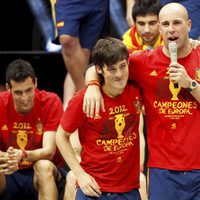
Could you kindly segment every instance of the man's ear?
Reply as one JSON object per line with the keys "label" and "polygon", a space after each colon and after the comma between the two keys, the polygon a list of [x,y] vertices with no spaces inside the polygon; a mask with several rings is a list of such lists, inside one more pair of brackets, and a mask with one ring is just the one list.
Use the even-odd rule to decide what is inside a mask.
{"label": "man's ear", "polygon": [[95,65],[96,70],[98,74],[102,74],[102,69],[97,65]]}
{"label": "man's ear", "polygon": [[10,91],[10,87],[8,83],[6,83],[6,90],[9,91]]}
{"label": "man's ear", "polygon": [[190,18],[187,22],[188,30],[189,33],[192,27],[192,22]]}
{"label": "man's ear", "polygon": [[160,35],[161,33],[160,23],[158,21],[157,25]]}

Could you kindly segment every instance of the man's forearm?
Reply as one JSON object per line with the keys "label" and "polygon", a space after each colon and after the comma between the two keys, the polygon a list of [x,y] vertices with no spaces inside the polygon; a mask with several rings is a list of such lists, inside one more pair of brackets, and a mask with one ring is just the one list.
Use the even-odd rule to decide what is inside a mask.
{"label": "man's forearm", "polygon": [[132,16],[132,9],[135,3],[135,0],[126,0],[126,20],[128,24],[130,27],[134,25],[134,22]]}
{"label": "man's forearm", "polygon": [[52,160],[54,156],[55,153],[49,149],[39,148],[41,149],[32,150],[28,150],[24,151],[26,152],[26,155],[24,159],[25,160],[33,162],[38,160],[43,159]]}
{"label": "man's forearm", "polygon": [[24,152],[28,155],[25,155],[25,160],[30,161],[36,161],[42,159],[52,160],[56,151],[56,147],[55,138],[56,132],[54,131],[46,131],[48,132],[44,132],[43,137],[42,147],[37,149],[31,150],[27,150]]}
{"label": "man's forearm", "polygon": [[191,92],[192,96],[200,103],[200,84],[198,84],[197,88],[192,91]]}
{"label": "man's forearm", "polygon": [[85,77],[85,84],[87,85],[88,82],[92,80],[99,80],[99,76],[97,72],[96,71],[94,64],[93,66],[92,66],[89,68],[88,69],[86,72]]}
{"label": "man's forearm", "polygon": [[79,176],[80,173],[84,172],[84,171],[80,165],[79,162],[76,157],[73,149],[69,139],[69,133],[65,132],[62,128],[61,125],[58,129],[56,136],[56,142],[59,149],[65,161],[73,172],[76,177]]}

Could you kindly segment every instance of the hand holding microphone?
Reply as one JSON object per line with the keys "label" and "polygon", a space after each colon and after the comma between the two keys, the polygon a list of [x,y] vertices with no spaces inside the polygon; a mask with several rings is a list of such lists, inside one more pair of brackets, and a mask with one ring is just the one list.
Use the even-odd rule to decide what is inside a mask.
{"label": "hand holding microphone", "polygon": [[[176,42],[170,42],[168,48],[169,46],[169,50],[171,61],[172,62],[177,62],[177,46]],[[179,88],[178,83],[174,83],[174,88],[178,88],[178,86]]]}

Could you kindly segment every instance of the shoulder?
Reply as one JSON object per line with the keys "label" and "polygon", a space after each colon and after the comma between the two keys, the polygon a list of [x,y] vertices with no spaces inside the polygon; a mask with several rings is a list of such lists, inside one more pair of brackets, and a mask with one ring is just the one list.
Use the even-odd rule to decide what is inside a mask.
{"label": "shoulder", "polygon": [[199,46],[194,49],[192,50],[200,54],[200,46]]}
{"label": "shoulder", "polygon": [[84,115],[82,107],[83,105],[83,100],[85,92],[86,89],[83,89],[79,91],[74,94],[72,98],[71,98],[67,107],[62,118],[65,120],[63,121],[68,120],[69,123],[69,117],[70,115],[70,120],[72,121],[76,121],[76,123],[78,119],[84,119],[82,118],[85,114]]}
{"label": "shoulder", "polygon": [[142,62],[147,59],[151,59],[153,57],[157,55],[158,56],[160,56],[162,53],[162,46],[161,46],[159,47],[158,47],[152,50],[147,50],[134,53],[130,54],[129,57],[129,61],[131,62],[138,61]]}
{"label": "shoulder", "polygon": [[83,89],[75,93],[74,94],[71,100],[70,101],[71,103],[75,103],[76,105],[81,104],[82,106],[84,96],[85,94],[86,88]]}
{"label": "shoulder", "polygon": [[1,92],[0,93],[0,105],[4,105],[8,104],[10,96],[11,96],[11,93],[7,91],[3,91]]}
{"label": "shoulder", "polygon": [[129,38],[131,33],[133,29],[134,28],[131,28],[127,30],[122,37],[124,41],[125,40],[126,40],[128,36]]}
{"label": "shoulder", "polygon": [[40,90],[36,89],[35,92],[35,98],[41,102],[47,102],[45,103],[50,102],[61,101],[59,97],[56,93],[52,92],[49,92],[44,90]]}
{"label": "shoulder", "polygon": [[51,108],[50,110],[62,110],[63,108],[62,102],[60,98],[56,93],[50,92],[44,90],[40,90],[36,89],[35,94],[35,105],[40,107],[43,110],[49,110],[49,108]]}
{"label": "shoulder", "polygon": [[188,54],[185,58],[184,56],[184,59],[191,59],[191,56],[193,59],[193,56],[195,60],[200,60],[200,46],[199,46],[194,49],[192,49],[192,50],[189,55]]}
{"label": "shoulder", "polygon": [[75,98],[79,98],[83,97],[86,91],[86,88],[84,88],[75,93],[73,97]]}

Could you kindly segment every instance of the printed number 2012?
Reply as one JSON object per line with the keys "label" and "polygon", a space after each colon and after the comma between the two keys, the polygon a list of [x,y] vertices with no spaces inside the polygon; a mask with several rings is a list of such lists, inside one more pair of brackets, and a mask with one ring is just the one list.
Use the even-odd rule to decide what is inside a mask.
{"label": "printed number 2012", "polygon": [[18,129],[31,129],[31,127],[30,123],[26,123],[18,122],[20,123],[14,122],[13,128]]}
{"label": "printed number 2012", "polygon": [[127,111],[127,108],[126,110],[125,105],[121,105],[123,106],[118,106],[113,108],[109,108],[109,114],[111,115],[112,114],[116,114],[121,113]]}

